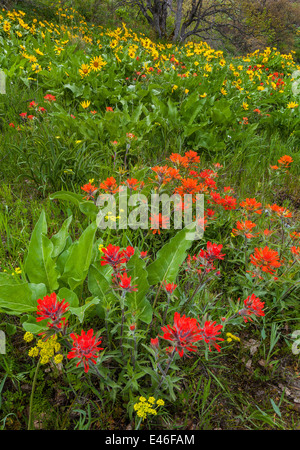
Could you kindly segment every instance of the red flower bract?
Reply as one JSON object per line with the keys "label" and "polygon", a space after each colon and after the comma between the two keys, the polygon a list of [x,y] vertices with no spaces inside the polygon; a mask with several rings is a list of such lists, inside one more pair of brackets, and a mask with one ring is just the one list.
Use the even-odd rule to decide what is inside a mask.
{"label": "red flower bract", "polygon": [[219,244],[211,243],[209,240],[207,243],[207,250],[201,250],[199,254],[200,257],[205,259],[210,263],[217,259],[223,260],[225,255],[221,253],[223,246],[222,244],[217,245]]}
{"label": "red flower bract", "polygon": [[168,325],[162,328],[163,333],[164,332],[163,336],[158,336],[166,340],[173,342],[175,350],[176,350],[181,358],[183,356],[184,352],[189,351],[195,352],[198,348],[192,343],[202,340],[203,338],[196,319],[187,317],[184,315],[181,317],[177,311],[174,315],[174,322],[173,326]]}
{"label": "red flower bract", "polygon": [[103,266],[108,264],[109,265],[115,270],[120,267],[120,265],[127,262],[127,260],[125,256],[124,255],[123,251],[120,251],[120,247],[109,244],[106,248],[102,248],[102,252],[105,254],[100,258],[102,258],[101,265]]}
{"label": "red flower bract", "polygon": [[56,101],[56,97],[50,94],[48,94],[44,96],[44,100],[49,102],[54,101]]}
{"label": "red flower bract", "polygon": [[89,360],[95,364],[96,364],[95,358],[99,357],[99,352],[104,349],[99,347],[101,342],[102,338],[96,339],[96,336],[93,336],[93,329],[90,329],[86,334],[82,329],[81,335],[77,335],[73,333],[69,335],[73,341],[73,347],[67,356],[68,359],[77,358],[81,360],[76,364],[77,368],[82,361],[84,367],[84,371],[87,373],[89,370]]}
{"label": "red flower bract", "polygon": [[165,289],[168,294],[171,295],[172,295],[172,294],[177,287],[177,284],[173,283],[167,283],[165,280],[164,285]]}
{"label": "red flower bract", "polygon": [[119,287],[125,292],[132,292],[137,291],[136,286],[131,285],[131,277],[128,277],[126,272],[124,272],[121,276],[119,273]]}
{"label": "red flower bract", "polygon": [[37,308],[37,316],[38,314],[37,322],[47,319],[52,320],[47,325],[51,327],[56,326],[61,329],[61,323],[64,319],[63,314],[67,311],[69,307],[69,303],[66,303],[64,298],[61,302],[58,301],[55,293],[51,293],[50,296],[46,296],[42,299],[37,300],[38,305]]}
{"label": "red flower bract", "polygon": [[277,251],[269,249],[269,248],[270,247],[266,246],[263,248],[255,248],[254,255],[250,254],[251,263],[256,266],[260,268],[263,272],[268,272],[266,273],[274,274],[275,269],[281,266],[281,264],[279,261],[279,255]]}
{"label": "red flower bract", "polygon": [[248,320],[252,321],[252,319],[251,318],[247,319],[246,316],[249,316],[253,314],[256,316],[263,316],[265,315],[263,311],[264,306],[264,302],[261,302],[260,298],[256,297],[255,294],[251,294],[253,295],[247,297],[244,301],[244,308],[239,311],[239,314],[243,316],[245,322],[246,324]]}
{"label": "red flower bract", "polygon": [[209,344],[209,350],[211,350],[210,347],[211,345],[215,348],[220,352],[221,347],[215,342],[216,340],[223,341],[224,339],[216,337],[217,336],[222,333],[219,331],[224,327],[221,325],[216,325],[216,322],[211,323],[211,321],[206,321],[203,328],[201,329],[200,330],[202,334],[202,338],[203,338],[205,342]]}

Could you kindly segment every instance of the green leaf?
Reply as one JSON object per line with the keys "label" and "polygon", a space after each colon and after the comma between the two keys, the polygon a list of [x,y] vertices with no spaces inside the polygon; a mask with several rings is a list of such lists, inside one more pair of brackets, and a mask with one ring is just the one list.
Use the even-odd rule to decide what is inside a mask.
{"label": "green leaf", "polygon": [[37,306],[37,302],[32,299],[32,292],[27,282],[14,285],[9,284],[0,286],[0,307],[7,309],[12,313],[16,314],[20,314],[26,312],[35,311]]}
{"label": "green leaf", "polygon": [[105,298],[110,291],[111,293],[111,279],[112,269],[109,265],[101,266],[100,262],[96,262],[96,263],[90,266],[88,274],[88,286],[89,290],[93,295],[101,298]]}
{"label": "green leaf", "polygon": [[44,320],[38,323],[36,320],[36,318],[30,315],[28,315],[26,319],[22,324],[23,327],[26,332],[29,332],[33,334],[37,334],[46,329],[47,327],[47,320]]}
{"label": "green leaf", "polygon": [[279,408],[275,403],[273,400],[274,399],[270,399],[272,406],[276,414],[281,418],[281,413]]}
{"label": "green leaf", "polygon": [[82,234],[78,241],[74,242],[70,247],[68,257],[65,264],[64,273],[62,279],[67,281],[71,289],[73,290],[79,285],[83,282],[87,275],[91,262],[92,252],[95,234],[97,226],[96,227],[96,222],[93,222]]}
{"label": "green leaf", "polygon": [[152,321],[152,309],[151,305],[146,298],[146,294],[149,292],[148,274],[145,268],[145,261],[139,257],[139,256],[136,252],[130,259],[127,265],[128,271],[128,276],[131,276],[131,284],[136,286],[138,290],[135,292],[128,293],[126,296],[126,302],[129,309],[142,321],[148,324]]}
{"label": "green leaf", "polygon": [[26,274],[31,282],[36,284],[41,283],[45,284],[49,292],[52,292],[58,288],[58,284],[57,279],[59,274],[56,269],[56,265],[51,256],[53,249],[53,244],[46,235],[47,231],[47,226],[45,214],[45,211],[43,210],[37,223],[33,231],[29,245],[28,252],[24,267]]}
{"label": "green leaf", "polygon": [[97,305],[100,301],[100,299],[99,298],[95,298],[90,301],[86,303],[86,304],[80,307],[70,307],[69,310],[71,313],[77,316],[81,324],[83,321],[86,310],[93,306],[93,305]]}
{"label": "green leaf", "polygon": [[58,298],[61,300],[65,299],[66,302],[69,303],[70,307],[78,307],[79,305],[79,301],[77,296],[76,293],[65,287],[62,287],[58,292]]}
{"label": "green leaf", "polygon": [[84,199],[82,195],[71,192],[65,191],[60,191],[51,195],[50,198],[52,200],[54,199],[65,200],[69,201],[78,206],[81,212],[91,218],[91,220],[95,220],[99,210],[95,204],[91,201],[85,200]]}
{"label": "green leaf", "polygon": [[56,258],[64,250],[68,236],[69,236],[68,231],[68,229],[72,220],[72,216],[69,217],[69,218],[65,220],[61,228],[58,233],[52,236],[51,241],[53,245],[53,250],[51,256],[52,258]]}
{"label": "green leaf", "polygon": [[177,276],[180,267],[186,257],[186,253],[194,241],[187,239],[187,234],[192,232],[185,227],[184,229],[180,231],[166,244],[159,250],[155,261],[149,265],[147,269],[148,273],[148,280],[151,286],[165,281],[169,282],[174,282]]}

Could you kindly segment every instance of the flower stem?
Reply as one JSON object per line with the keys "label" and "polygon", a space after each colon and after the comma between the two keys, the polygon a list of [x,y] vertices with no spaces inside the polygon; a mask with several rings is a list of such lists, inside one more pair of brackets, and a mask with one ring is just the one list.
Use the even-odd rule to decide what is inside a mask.
{"label": "flower stem", "polygon": [[31,430],[32,422],[32,416],[33,402],[34,394],[37,378],[38,371],[40,366],[40,358],[39,360],[36,367],[36,368],[33,381],[31,394],[30,399],[29,411],[28,430]]}
{"label": "flower stem", "polygon": [[160,388],[162,384],[166,377],[167,373],[174,358],[176,351],[175,347],[174,347],[169,359],[168,363],[164,372],[163,373],[158,386],[156,389],[154,394],[158,393],[157,392]]}

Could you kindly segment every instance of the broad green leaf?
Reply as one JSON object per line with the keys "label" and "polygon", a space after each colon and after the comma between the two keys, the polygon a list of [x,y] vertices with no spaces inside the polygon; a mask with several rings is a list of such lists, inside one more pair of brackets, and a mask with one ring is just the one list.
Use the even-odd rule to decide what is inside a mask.
{"label": "broad green leaf", "polygon": [[23,282],[23,283],[12,285],[11,284],[5,285],[4,284],[0,286],[0,307],[4,308],[9,310],[15,314],[20,314],[25,312],[36,311],[37,301],[32,299],[32,292],[27,282]]}
{"label": "broad green leaf", "polygon": [[145,261],[139,257],[139,256],[136,252],[130,259],[127,265],[128,271],[128,276],[131,276],[131,284],[136,285],[137,291],[126,294],[126,302],[128,307],[132,313],[136,314],[139,319],[144,322],[149,324],[152,319],[152,309],[151,305],[146,298],[146,294],[149,292],[148,274],[145,268]]}
{"label": "broad green leaf", "polygon": [[60,191],[53,194],[50,197],[51,201],[53,199],[66,200],[71,202],[77,206],[78,206],[82,213],[86,215],[92,219],[94,221],[96,217],[99,211],[99,210],[95,204],[91,201],[85,200],[84,199],[82,195],[71,192],[64,191]]}
{"label": "broad green leaf", "polygon": [[60,230],[56,234],[52,236],[51,241],[53,245],[53,249],[51,257],[54,258],[58,257],[58,256],[64,249],[65,248],[67,239],[69,235],[68,233],[68,229],[72,220],[72,216],[69,217],[69,218],[65,220]]}
{"label": "broad green leaf", "polygon": [[100,301],[100,299],[99,298],[95,298],[93,299],[85,304],[85,305],[78,307],[70,307],[69,310],[71,313],[77,316],[81,324],[83,321],[85,313],[87,310],[88,309],[94,305],[97,305]]}
{"label": "broad green leaf", "polygon": [[52,292],[58,288],[58,284],[57,279],[59,275],[54,261],[51,257],[53,249],[53,245],[49,238],[46,236],[47,230],[47,224],[44,210],[43,210],[37,223],[33,231],[29,245],[28,252],[24,267],[26,275],[27,275],[31,283],[44,283],[46,286],[48,291]]}
{"label": "broad green leaf", "polygon": [[186,239],[187,233],[191,233],[191,230],[184,229],[180,231],[166,244],[159,250],[155,261],[149,265],[147,269],[148,273],[148,281],[151,286],[163,282],[164,280],[168,282],[174,282],[178,273],[180,267],[186,257],[186,253],[194,241]]}
{"label": "broad green leaf", "polygon": [[27,320],[22,323],[24,330],[33,334],[37,334],[46,329],[47,327],[47,320],[44,320],[40,322],[37,322],[35,317],[28,315],[26,319]]}
{"label": "broad green leaf", "polygon": [[95,296],[100,298],[105,298],[111,290],[111,279],[112,269],[109,265],[104,266],[100,266],[100,262],[98,262],[92,265],[91,264],[88,274],[88,287],[90,292]]}
{"label": "broad green leaf", "polygon": [[67,281],[71,289],[73,290],[79,285],[83,282],[86,277],[91,263],[91,259],[94,240],[95,235],[96,231],[96,222],[94,222],[88,226],[81,236],[78,241],[74,242],[70,247],[68,257],[65,264],[64,273],[62,278]]}
{"label": "broad green leaf", "polygon": [[65,299],[66,302],[69,303],[70,307],[78,307],[79,305],[79,301],[77,296],[76,293],[65,287],[63,287],[58,291],[58,295],[57,295],[60,301],[64,299]]}

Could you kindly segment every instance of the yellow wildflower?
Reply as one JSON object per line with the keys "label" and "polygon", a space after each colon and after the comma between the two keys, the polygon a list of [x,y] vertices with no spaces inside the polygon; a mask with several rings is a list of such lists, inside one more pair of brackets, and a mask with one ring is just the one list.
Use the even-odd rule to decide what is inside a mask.
{"label": "yellow wildflower", "polygon": [[25,333],[23,338],[25,342],[29,342],[28,343],[32,341],[34,337],[32,333],[28,332]]}

